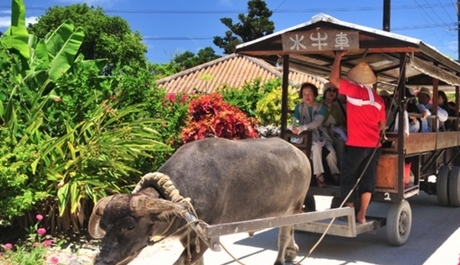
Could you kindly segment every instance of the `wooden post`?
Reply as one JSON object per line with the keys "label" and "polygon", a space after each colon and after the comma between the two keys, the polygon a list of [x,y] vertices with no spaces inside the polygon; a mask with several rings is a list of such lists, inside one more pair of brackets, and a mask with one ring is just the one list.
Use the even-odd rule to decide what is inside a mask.
{"label": "wooden post", "polygon": [[406,53],[399,53],[399,68],[400,70],[399,74],[400,76],[398,86],[397,88],[400,102],[397,102],[398,106],[399,116],[398,123],[398,143],[397,150],[399,159],[398,160],[398,183],[399,181],[398,190],[399,190],[398,194],[403,194],[404,186],[404,179],[405,157],[405,152],[404,148],[405,144],[404,125],[404,118],[405,102],[403,103],[405,95],[406,79],[404,78],[406,75]]}
{"label": "wooden post", "polygon": [[285,131],[287,127],[287,115],[289,110],[288,109],[288,97],[289,75],[289,55],[285,54],[287,55],[283,55],[283,61],[282,92],[281,113],[281,138],[284,139],[285,133]]}
{"label": "wooden post", "polygon": [[[433,78],[433,91],[431,99],[432,99],[432,115],[437,115],[438,103],[438,88],[439,80],[435,78]],[[433,118],[435,119],[432,119],[432,130],[433,132],[437,131],[437,130],[439,123],[438,119],[437,118]]]}

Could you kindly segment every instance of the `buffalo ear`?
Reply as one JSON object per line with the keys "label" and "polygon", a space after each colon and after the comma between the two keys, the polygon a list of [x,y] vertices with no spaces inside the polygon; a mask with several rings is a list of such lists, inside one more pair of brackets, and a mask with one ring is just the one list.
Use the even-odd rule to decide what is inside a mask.
{"label": "buffalo ear", "polygon": [[91,236],[96,239],[99,239],[105,236],[105,231],[101,228],[99,224],[105,208],[107,205],[111,200],[113,196],[110,196],[100,199],[94,207],[88,223],[88,231]]}
{"label": "buffalo ear", "polygon": [[155,199],[148,196],[142,195],[134,195],[131,199],[130,204],[130,208],[134,215],[139,216],[144,216],[152,214],[156,214],[158,215],[164,213],[169,213],[181,216],[185,210],[185,207],[181,204],[162,199]]}

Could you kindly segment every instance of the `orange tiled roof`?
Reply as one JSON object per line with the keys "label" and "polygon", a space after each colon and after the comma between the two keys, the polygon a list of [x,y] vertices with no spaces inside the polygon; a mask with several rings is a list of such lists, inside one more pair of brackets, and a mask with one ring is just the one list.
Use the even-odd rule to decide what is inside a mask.
{"label": "orange tiled roof", "polygon": [[[195,90],[202,92],[211,93],[224,86],[235,88],[241,88],[246,82],[250,82],[257,78],[261,78],[263,84],[271,79],[278,78],[282,78],[282,72],[274,66],[260,59],[238,54],[231,54],[186,70],[165,78],[161,79],[157,81],[159,87],[164,88],[169,93],[189,93]],[[323,84],[328,81],[323,78],[291,70],[289,76],[290,84],[294,86],[298,86],[302,83],[307,82],[313,83],[322,91]]]}

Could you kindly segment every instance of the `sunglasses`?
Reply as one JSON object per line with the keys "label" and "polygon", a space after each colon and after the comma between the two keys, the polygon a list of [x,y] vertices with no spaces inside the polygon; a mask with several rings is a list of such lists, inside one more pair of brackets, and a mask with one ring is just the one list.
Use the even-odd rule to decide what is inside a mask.
{"label": "sunglasses", "polygon": [[329,89],[326,91],[334,92],[332,93],[336,93],[339,91],[336,89]]}

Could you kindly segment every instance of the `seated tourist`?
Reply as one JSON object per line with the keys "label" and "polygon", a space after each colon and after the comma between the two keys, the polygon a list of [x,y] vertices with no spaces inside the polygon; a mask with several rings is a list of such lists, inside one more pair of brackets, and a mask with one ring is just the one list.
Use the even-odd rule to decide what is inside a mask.
{"label": "seated tourist", "polygon": [[[426,118],[431,115],[432,110],[431,97],[431,92],[427,87],[422,87],[417,94],[418,104],[417,106],[422,116],[421,132],[432,132],[432,121]],[[444,122],[448,119],[448,115],[447,111],[443,109],[438,106],[436,114],[439,121],[437,129],[439,129],[439,124]]]}
{"label": "seated tourist", "polygon": [[318,95],[318,90],[316,86],[310,83],[305,83],[301,85],[299,95],[302,100],[303,101],[295,106],[293,117],[293,123],[291,127],[292,132],[299,135],[302,131],[311,130],[312,132],[312,148],[311,153],[313,170],[318,186],[322,187],[326,187],[326,182],[324,176],[324,167],[322,162],[323,150],[327,152],[326,159],[327,162],[332,175],[336,175],[340,174],[337,164],[337,156],[332,144],[332,141],[327,133],[322,126],[326,112],[326,107],[322,103],[315,101],[315,100]]}
{"label": "seated tourist", "polygon": [[[340,162],[343,158],[345,143],[347,139],[346,130],[346,124],[345,109],[341,105],[341,104],[338,100],[338,90],[331,83],[327,83],[324,87],[325,88],[322,99],[323,104],[326,106],[326,115],[323,124],[332,140],[334,149],[336,150],[338,161],[338,165]],[[334,174],[333,181],[337,184],[339,183],[338,176]]]}
{"label": "seated tourist", "polygon": [[[449,105],[448,101],[447,96],[444,91],[438,91],[438,107],[441,108],[447,112],[449,117],[456,117],[455,112]],[[451,131],[453,126],[452,121],[453,120],[446,120],[446,121],[440,124],[440,128],[445,131]]]}

